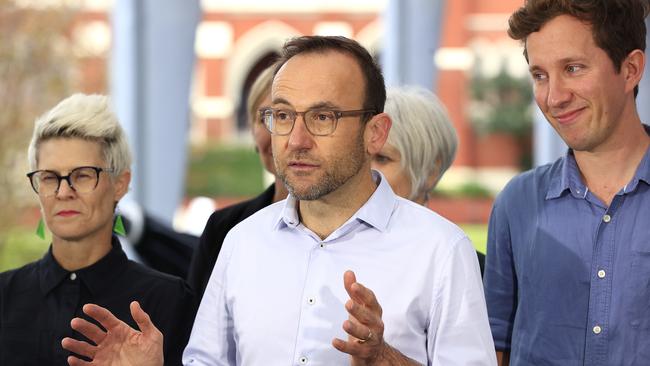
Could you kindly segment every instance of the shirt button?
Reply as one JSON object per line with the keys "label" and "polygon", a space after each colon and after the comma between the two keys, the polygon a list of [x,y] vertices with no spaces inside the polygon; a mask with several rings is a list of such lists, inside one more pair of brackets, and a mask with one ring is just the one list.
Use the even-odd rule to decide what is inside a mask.
{"label": "shirt button", "polygon": [[606,272],[602,269],[597,272],[598,277],[602,279],[603,278],[605,278],[606,274]]}
{"label": "shirt button", "polygon": [[308,304],[313,305],[315,304],[315,298],[308,298]]}
{"label": "shirt button", "polygon": [[76,273],[71,273],[69,277],[72,281],[76,280],[77,276]]}
{"label": "shirt button", "polygon": [[325,244],[323,243],[321,243],[319,244],[320,248],[324,248],[325,246]]}
{"label": "shirt button", "polygon": [[606,213],[603,217],[603,221],[606,223],[609,223],[611,220],[611,216],[607,214]]}
{"label": "shirt button", "polygon": [[302,356],[302,357],[299,358],[299,363],[303,365],[307,364],[308,360],[307,357]]}
{"label": "shirt button", "polygon": [[597,335],[601,333],[602,329],[600,326],[596,325],[597,326],[594,326],[592,330],[594,334],[598,334]]}

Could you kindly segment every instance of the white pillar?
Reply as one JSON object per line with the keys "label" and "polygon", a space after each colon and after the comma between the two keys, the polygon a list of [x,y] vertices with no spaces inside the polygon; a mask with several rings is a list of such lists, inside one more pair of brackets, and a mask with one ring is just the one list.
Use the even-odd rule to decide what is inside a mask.
{"label": "white pillar", "polygon": [[186,166],[187,135],[189,128],[189,93],[194,61],[194,36],[201,14],[198,0],[116,0],[113,13],[114,43],[111,64],[111,89],[117,114],[127,133],[134,153],[134,172],[130,197],[140,203],[148,213],[170,224],[174,213],[183,195]]}
{"label": "white pillar", "polygon": [[386,27],[382,57],[383,69],[387,85],[400,85],[407,84],[418,85],[431,90],[436,88],[437,76],[434,63],[434,55],[439,46],[443,26],[444,0],[390,0],[384,14]]}

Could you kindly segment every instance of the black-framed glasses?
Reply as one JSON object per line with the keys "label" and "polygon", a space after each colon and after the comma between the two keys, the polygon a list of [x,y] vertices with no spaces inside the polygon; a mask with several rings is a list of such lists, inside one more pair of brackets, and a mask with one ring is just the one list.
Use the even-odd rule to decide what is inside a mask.
{"label": "black-framed glasses", "polygon": [[99,176],[102,171],[107,172],[111,172],[111,170],[99,167],[87,166],[83,166],[72,169],[68,175],[62,176],[55,172],[50,170],[39,170],[28,173],[27,175],[34,191],[38,194],[45,197],[54,195],[58,192],[62,180],[66,181],[72,190],[79,193],[87,193],[92,191],[97,187],[99,180]]}
{"label": "black-framed glasses", "polygon": [[262,116],[264,124],[271,134],[283,136],[284,135],[289,135],[294,127],[297,116],[302,115],[307,130],[314,136],[324,136],[332,134],[336,129],[339,119],[343,117],[354,116],[363,116],[377,113],[373,110],[364,109],[362,110],[353,110],[341,111],[321,109],[312,109],[301,112],[285,109],[268,108],[262,111]]}

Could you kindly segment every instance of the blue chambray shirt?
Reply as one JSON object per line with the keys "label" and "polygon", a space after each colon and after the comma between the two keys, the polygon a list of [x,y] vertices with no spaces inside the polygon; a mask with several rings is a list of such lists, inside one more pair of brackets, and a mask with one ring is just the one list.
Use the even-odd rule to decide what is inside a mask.
{"label": "blue chambray shirt", "polygon": [[513,179],[495,201],[489,224],[488,247],[484,283],[490,324],[497,350],[511,350],[511,365],[621,365],[650,365],[650,149],[645,154],[632,180],[618,192],[608,208],[592,194],[582,181],[572,152],[554,163],[524,173]]}

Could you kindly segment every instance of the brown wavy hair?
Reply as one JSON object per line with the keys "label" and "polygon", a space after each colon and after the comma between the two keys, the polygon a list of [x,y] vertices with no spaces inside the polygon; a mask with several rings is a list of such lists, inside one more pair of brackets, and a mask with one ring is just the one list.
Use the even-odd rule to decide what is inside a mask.
{"label": "brown wavy hair", "polygon": [[[524,5],[512,14],[509,20],[508,34],[512,39],[524,41],[524,55],[528,62],[528,56],[525,41],[531,33],[539,31],[544,24],[560,15],[568,15],[591,25],[593,38],[597,46],[604,50],[613,63],[617,73],[619,72],[623,61],[634,49],[645,51],[646,45],[646,30],[645,19],[650,9],[650,4],[648,0],[526,0]],[[638,85],[635,89],[635,96],[638,90]]]}

